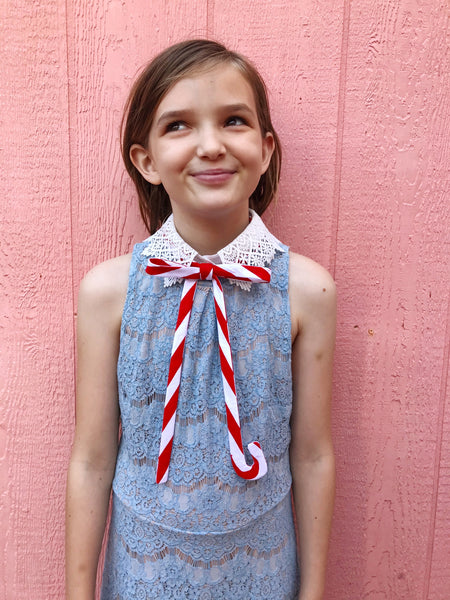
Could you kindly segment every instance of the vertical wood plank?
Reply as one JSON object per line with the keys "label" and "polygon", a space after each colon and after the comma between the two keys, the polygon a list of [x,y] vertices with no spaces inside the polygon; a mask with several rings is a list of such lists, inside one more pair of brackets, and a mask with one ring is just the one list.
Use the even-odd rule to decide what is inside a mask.
{"label": "vertical wood plank", "polygon": [[73,252],[74,295],[83,275],[95,264],[107,258],[128,252],[134,243],[148,237],[140,219],[136,192],[122,164],[119,129],[124,105],[130,88],[140,68],[159,52],[172,43],[192,37],[205,36],[207,20],[206,1],[186,2],[174,2],[138,0],[131,4],[116,0],[104,0],[98,4],[85,0],[73,0],[69,6],[67,23],[68,41],[71,177]]}
{"label": "vertical wood plank", "polygon": [[450,154],[443,138],[449,130],[449,79],[445,55],[448,12],[441,1],[383,0],[351,3],[339,211],[336,279],[340,293],[340,318],[337,357],[337,443],[342,453],[337,509],[336,540],[333,550],[335,574],[331,598],[355,597],[382,600],[421,599],[428,574],[427,559],[435,502],[435,455],[443,397],[441,393],[447,311],[449,260],[448,245],[449,207],[444,195]]}
{"label": "vertical wood plank", "polygon": [[63,504],[66,468],[72,430],[68,409],[73,397],[73,318],[67,103],[67,76],[64,2],[31,3],[25,0],[12,0],[2,4],[0,59],[2,67],[1,98],[1,159],[3,176],[0,183],[2,205],[0,267],[1,278],[0,315],[1,352],[0,413],[0,535],[2,542],[0,565],[0,597],[7,599],[30,598],[44,600],[62,597],[64,578],[63,563],[64,533]]}
{"label": "vertical wood plank", "polygon": [[276,234],[296,251],[306,254],[328,267],[332,264],[334,251],[333,221],[336,208],[333,197],[336,151],[336,139],[339,87],[339,72],[344,2],[323,0],[287,1],[251,1],[243,3],[238,0],[212,3],[213,36],[253,60],[268,85],[273,121],[282,142],[284,153],[279,204],[269,210],[265,218]]}

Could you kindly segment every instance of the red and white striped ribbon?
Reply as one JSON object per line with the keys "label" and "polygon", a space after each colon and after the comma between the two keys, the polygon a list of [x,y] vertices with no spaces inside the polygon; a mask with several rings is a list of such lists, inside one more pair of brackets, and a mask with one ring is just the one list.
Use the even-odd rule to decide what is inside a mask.
{"label": "red and white striped ribbon", "polygon": [[192,263],[188,266],[156,258],[150,258],[145,272],[155,276],[185,278],[172,348],[164,410],[160,447],[156,479],[157,484],[167,480],[175,426],[176,412],[180,386],[184,346],[197,283],[198,280],[212,280],[218,333],[220,359],[226,408],[229,445],[232,464],[237,474],[244,479],[257,480],[267,472],[267,464],[262,450],[258,441],[251,442],[247,447],[253,459],[253,464],[247,465],[244,454],[236,394],[234,373],[223,290],[219,277],[255,283],[270,282],[270,269],[238,264],[229,264],[217,265],[210,263]]}

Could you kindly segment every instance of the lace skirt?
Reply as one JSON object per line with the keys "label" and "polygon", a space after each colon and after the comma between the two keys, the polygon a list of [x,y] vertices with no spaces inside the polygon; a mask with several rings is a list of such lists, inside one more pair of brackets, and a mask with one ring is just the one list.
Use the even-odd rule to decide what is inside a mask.
{"label": "lace skirt", "polygon": [[143,520],[130,511],[117,497],[113,496],[113,508],[102,585],[101,600],[294,600],[298,594],[299,580],[297,565],[296,542],[290,493],[279,504],[243,528],[227,532],[202,534],[179,531]]}

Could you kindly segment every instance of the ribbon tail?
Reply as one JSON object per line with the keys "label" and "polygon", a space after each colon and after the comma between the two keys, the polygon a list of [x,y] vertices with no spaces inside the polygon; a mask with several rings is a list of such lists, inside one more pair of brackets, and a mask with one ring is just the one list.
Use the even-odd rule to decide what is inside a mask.
{"label": "ribbon tail", "polygon": [[244,454],[240,451],[236,452],[231,451],[230,454],[234,470],[242,478],[248,480],[256,480],[264,476],[267,472],[267,463],[259,442],[255,441],[248,444],[248,449],[253,459],[252,465],[247,465]]}
{"label": "ribbon tail", "polygon": [[267,473],[267,464],[260,444],[256,441],[252,442],[247,446],[253,460],[252,465],[247,465],[243,450],[242,438],[236,392],[235,380],[224,297],[222,287],[218,278],[214,275],[213,284],[219,344],[219,351],[222,373],[222,378],[225,400],[230,454],[233,467],[238,476],[248,480],[258,479]]}
{"label": "ribbon tail", "polygon": [[167,481],[175,427],[176,415],[181,379],[182,365],[184,348],[196,285],[197,281],[186,279],[183,287],[175,333],[173,341],[164,409],[156,478],[156,483],[163,483]]}

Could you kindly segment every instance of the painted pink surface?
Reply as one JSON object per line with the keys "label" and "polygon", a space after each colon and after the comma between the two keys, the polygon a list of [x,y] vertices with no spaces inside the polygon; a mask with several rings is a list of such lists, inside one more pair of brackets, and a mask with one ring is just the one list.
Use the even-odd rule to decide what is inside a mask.
{"label": "painted pink surface", "polygon": [[0,476],[1,598],[51,600],[63,597],[63,523],[65,474],[73,427],[73,343],[74,299],[81,277],[94,263],[125,251],[144,236],[132,187],[123,172],[118,147],[118,129],[126,93],[138,68],[166,44],[189,37],[211,35],[252,57],[268,83],[274,120],[284,146],[283,180],[279,203],[268,212],[266,220],[280,238],[331,269],[339,288],[339,315],[335,378],[334,425],[338,467],[338,488],[326,600],[448,600],[450,596],[450,414],[448,400],[449,329],[449,216],[448,181],[450,113],[448,34],[450,10],[446,0],[318,0],[162,2],[106,0],[100,4],[79,0],[33,3],[15,0],[4,5],[0,25],[2,36],[1,140],[2,177],[0,353]]}
{"label": "painted pink surface", "polygon": [[24,0],[2,5],[0,61],[2,66],[1,101],[1,233],[0,270],[1,274],[0,313],[1,356],[0,409],[0,533],[2,550],[0,561],[0,598],[7,600],[33,598],[61,598],[63,576],[63,547],[64,475],[72,436],[74,371],[73,356],[72,246],[70,204],[70,166],[68,146],[67,75],[64,3],[48,3],[37,6]]}

